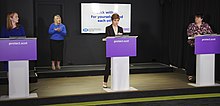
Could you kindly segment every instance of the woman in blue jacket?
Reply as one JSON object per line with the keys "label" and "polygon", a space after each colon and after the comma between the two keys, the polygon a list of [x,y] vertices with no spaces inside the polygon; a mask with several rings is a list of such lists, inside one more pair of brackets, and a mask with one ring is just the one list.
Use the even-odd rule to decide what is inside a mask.
{"label": "woman in blue jacket", "polygon": [[[21,36],[25,36],[25,32],[24,27],[19,24],[19,17],[17,12],[9,12],[7,15],[6,21],[6,25],[2,27],[1,34],[0,33],[0,38],[9,38],[11,36],[19,36],[17,37]],[[4,62],[4,70],[7,71],[8,69],[8,62]]]}
{"label": "woman in blue jacket", "polygon": [[50,40],[51,57],[52,65],[52,70],[56,70],[56,69],[60,70],[61,69],[60,65],[60,61],[61,62],[63,57],[63,53],[64,39],[66,35],[66,30],[65,25],[61,23],[61,19],[60,15],[55,15],[54,18],[54,23],[53,23],[50,25],[48,33],[51,35]]}

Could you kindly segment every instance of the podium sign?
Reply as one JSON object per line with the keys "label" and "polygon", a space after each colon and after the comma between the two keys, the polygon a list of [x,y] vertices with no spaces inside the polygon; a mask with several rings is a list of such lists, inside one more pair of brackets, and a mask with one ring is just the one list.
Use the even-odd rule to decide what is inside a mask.
{"label": "podium sign", "polygon": [[199,36],[197,37],[196,37],[195,42],[196,46],[195,44],[195,54],[220,54],[220,36]]}
{"label": "podium sign", "polygon": [[136,56],[136,37],[108,37],[108,39],[106,41],[106,57],[117,57],[132,56]]}
{"label": "podium sign", "polygon": [[23,60],[37,60],[37,53],[36,38],[35,40],[31,39],[27,39],[29,38],[22,40],[0,39],[0,51],[1,49],[0,61],[6,61]]}

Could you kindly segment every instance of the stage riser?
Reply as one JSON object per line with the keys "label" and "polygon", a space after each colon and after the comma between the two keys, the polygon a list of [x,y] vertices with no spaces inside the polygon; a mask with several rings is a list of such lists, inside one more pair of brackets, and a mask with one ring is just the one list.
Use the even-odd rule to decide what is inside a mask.
{"label": "stage riser", "polygon": [[[0,85],[8,84],[8,82],[7,71],[2,71],[1,74],[0,81]],[[36,72],[34,71],[30,71],[29,77],[30,75],[29,80],[30,83],[34,83],[38,82],[38,76]]]}
{"label": "stage riser", "polygon": [[[75,77],[88,76],[92,76],[103,75],[105,70],[105,64],[100,64],[102,65],[77,65],[67,66],[63,66],[61,70],[52,71],[50,68],[46,67],[36,67],[37,75],[38,73],[39,78],[49,78],[66,77]],[[132,74],[149,73],[154,73],[169,72],[173,72],[174,68],[164,64],[160,63],[130,63],[130,73]]]}
{"label": "stage riser", "polygon": [[[94,76],[103,75],[105,70],[101,70],[97,71],[98,70],[82,71],[74,71],[76,72],[72,71],[72,72],[60,70],[61,71],[47,72],[39,72],[37,73],[40,79],[41,78],[50,78],[65,77],[74,77],[89,76]],[[174,69],[172,68],[161,68],[157,69],[131,69],[130,72],[132,74],[150,73],[158,73],[169,72],[173,72]]]}

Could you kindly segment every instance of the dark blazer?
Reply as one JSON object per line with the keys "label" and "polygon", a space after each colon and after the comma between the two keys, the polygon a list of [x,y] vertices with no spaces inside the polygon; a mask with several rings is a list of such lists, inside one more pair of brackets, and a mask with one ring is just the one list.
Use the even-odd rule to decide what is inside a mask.
{"label": "dark blazer", "polygon": [[[106,28],[106,37],[109,36],[115,36],[114,30],[112,26],[112,25],[108,26]],[[123,28],[119,26],[118,27],[118,33],[123,33]]]}

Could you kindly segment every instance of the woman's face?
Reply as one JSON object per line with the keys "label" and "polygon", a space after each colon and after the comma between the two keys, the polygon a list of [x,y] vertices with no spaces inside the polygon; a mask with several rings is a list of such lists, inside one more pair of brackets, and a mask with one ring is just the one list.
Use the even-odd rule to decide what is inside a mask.
{"label": "woman's face", "polygon": [[196,24],[201,23],[202,23],[203,19],[200,17],[195,17],[195,22]]}
{"label": "woman's face", "polygon": [[113,18],[112,23],[114,26],[118,26],[119,22],[119,19],[114,19]]}
{"label": "woman's face", "polygon": [[19,22],[19,18],[17,13],[14,13],[12,17],[10,19],[12,22],[17,23]]}
{"label": "woman's face", "polygon": [[54,20],[56,24],[60,24],[61,22],[61,18],[56,16],[55,16]]}

